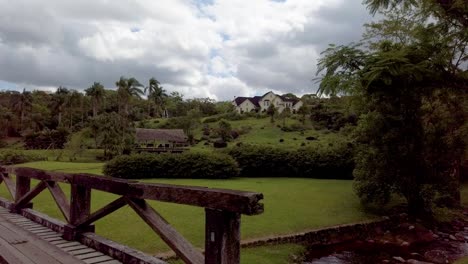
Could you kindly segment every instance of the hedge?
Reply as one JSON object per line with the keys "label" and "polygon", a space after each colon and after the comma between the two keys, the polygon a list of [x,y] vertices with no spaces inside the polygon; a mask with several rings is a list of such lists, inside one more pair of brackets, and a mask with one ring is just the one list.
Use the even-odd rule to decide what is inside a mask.
{"label": "hedge", "polygon": [[352,173],[354,168],[353,153],[353,146],[347,142],[326,147],[306,148],[295,150],[287,150],[276,148],[263,146],[243,145],[231,148],[226,152],[236,160],[239,165],[241,177],[294,177],[311,178],[334,179],[353,179]]}
{"label": "hedge", "polygon": [[104,174],[110,176],[118,178],[134,179],[155,178],[180,178],[203,179],[224,179],[238,176],[239,170],[236,162],[229,156],[224,154],[192,153],[185,153],[181,154],[142,154],[124,155],[117,157],[106,163],[103,170]]}
{"label": "hedge", "polygon": [[6,165],[17,164],[36,161],[42,161],[47,160],[47,157],[35,154],[22,152],[23,151],[11,150],[0,150],[0,165]]}

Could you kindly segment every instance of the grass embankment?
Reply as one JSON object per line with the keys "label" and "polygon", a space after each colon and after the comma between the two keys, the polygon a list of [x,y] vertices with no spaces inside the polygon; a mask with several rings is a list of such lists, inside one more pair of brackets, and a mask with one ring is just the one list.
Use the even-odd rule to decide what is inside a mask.
{"label": "grass embankment", "polygon": [[[233,130],[237,130],[241,129],[248,132],[229,142],[229,147],[241,142],[245,144],[264,145],[278,147],[288,149],[297,149],[302,145],[309,146],[313,146],[317,144],[327,144],[332,143],[344,137],[343,133],[330,132],[329,130],[315,130],[308,119],[304,126],[299,120],[291,118],[286,118],[285,125],[289,127],[294,124],[304,127],[303,132],[299,131],[290,132],[286,132],[281,129],[283,125],[283,119],[277,118],[275,122],[271,123],[269,117],[261,118],[250,117],[242,120],[228,121],[231,125]],[[194,130],[194,136],[198,139],[202,137],[203,126],[207,125],[214,130],[218,128],[218,122],[213,122],[209,123],[204,123]],[[191,147],[191,151],[210,151],[214,149],[212,145],[203,145],[207,142],[203,140]],[[155,128],[162,125],[169,120],[166,119],[156,119],[151,122],[159,122],[151,126]],[[317,140],[307,140],[306,137],[313,137]],[[284,141],[280,142],[281,138]]]}
{"label": "grass embankment", "polygon": [[[265,197],[265,213],[258,216],[243,216],[241,233],[243,239],[264,237],[273,235],[293,233],[309,229],[352,222],[367,219],[373,217],[362,212],[358,199],[352,191],[352,181],[283,178],[236,178],[238,179],[220,180],[164,179],[146,180],[146,182],[153,182],[188,185],[202,186],[262,192]],[[95,223],[98,234],[142,250],[149,253],[159,252],[169,250],[166,246],[128,206]],[[157,202],[150,203],[178,230],[198,247],[202,247],[204,239],[204,209],[195,207]],[[43,169],[72,172],[100,173],[101,164],[89,164],[54,162],[35,162],[21,165]],[[35,200],[35,209],[45,213],[53,217],[62,218],[49,193],[43,191]],[[92,191],[92,210],[96,210],[118,197],[108,193]],[[8,195],[3,185],[0,190],[0,196]],[[62,184],[65,193],[69,193],[68,185]]]}

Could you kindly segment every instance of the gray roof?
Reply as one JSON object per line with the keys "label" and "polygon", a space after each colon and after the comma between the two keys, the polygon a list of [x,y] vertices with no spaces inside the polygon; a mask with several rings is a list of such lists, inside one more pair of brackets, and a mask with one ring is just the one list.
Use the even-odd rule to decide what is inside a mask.
{"label": "gray roof", "polygon": [[182,129],[152,129],[136,128],[136,141],[151,141],[155,140],[171,142],[185,142],[187,141],[187,137]]}

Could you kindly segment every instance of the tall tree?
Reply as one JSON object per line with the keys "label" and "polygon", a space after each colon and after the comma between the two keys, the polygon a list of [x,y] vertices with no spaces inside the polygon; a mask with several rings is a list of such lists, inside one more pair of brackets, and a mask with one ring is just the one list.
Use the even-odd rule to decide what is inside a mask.
{"label": "tall tree", "polygon": [[93,117],[95,118],[98,114],[99,109],[104,97],[105,93],[104,86],[102,85],[98,82],[94,82],[92,86],[85,90],[87,96],[90,96],[92,99]]}
{"label": "tall tree", "polygon": [[[371,10],[381,12],[385,17],[383,21],[367,25],[366,41],[370,41],[370,46],[365,42],[343,46],[332,46],[324,52],[319,62],[319,72],[324,72],[320,86],[320,92],[328,95],[343,94],[351,94],[360,95],[367,111],[361,118],[357,132],[359,145],[356,159],[355,180],[355,189],[364,202],[388,202],[393,192],[407,198],[409,213],[425,214],[430,212],[431,202],[435,195],[457,197],[457,187],[449,191],[445,186],[457,186],[456,172],[464,147],[460,127],[466,122],[466,118],[442,125],[437,121],[428,124],[427,118],[443,115],[440,110],[452,104],[461,105],[468,89],[468,77],[465,63],[468,58],[466,51],[468,33],[459,18],[442,14],[438,2],[427,0],[404,1],[400,0],[368,0]],[[428,103],[436,99],[439,104],[444,104],[442,100],[433,97],[439,94],[458,95],[445,106],[438,105],[436,114],[430,112]],[[435,159],[431,153],[437,150],[436,141],[430,139],[437,135],[442,140],[448,140],[443,153],[452,153]]]}
{"label": "tall tree", "polygon": [[140,98],[144,93],[141,87],[143,87],[134,77],[127,79],[125,77],[121,77],[116,83],[118,96],[120,101],[119,109],[123,115],[128,116],[129,113],[128,108],[131,98],[134,97]]}
{"label": "tall tree", "polygon": [[19,117],[20,124],[19,125],[19,129],[22,130],[24,129],[24,125],[25,113],[27,112],[31,112],[32,103],[32,99],[31,92],[28,91],[24,88],[22,93],[18,95],[15,99],[14,105],[13,107],[15,112],[18,113]]}
{"label": "tall tree", "polygon": [[66,106],[70,92],[67,88],[61,86],[60,85],[52,97],[53,103],[53,107],[57,115],[58,126],[62,126],[62,115]]}
{"label": "tall tree", "polygon": [[[154,104],[156,113],[160,115],[161,117],[162,113],[163,108],[164,109],[163,105],[165,100],[168,96],[162,86],[160,86],[160,82],[154,78],[149,79],[149,85],[146,87],[144,92],[148,94],[148,100]],[[150,105],[149,103],[148,107],[150,110],[151,104]],[[150,112],[148,109],[148,113],[151,113]]]}

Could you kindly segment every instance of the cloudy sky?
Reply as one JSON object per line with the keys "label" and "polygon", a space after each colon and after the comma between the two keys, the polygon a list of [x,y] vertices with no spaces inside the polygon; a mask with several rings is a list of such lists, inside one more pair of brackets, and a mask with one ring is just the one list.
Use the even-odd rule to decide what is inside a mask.
{"label": "cloudy sky", "polygon": [[219,100],[229,100],[236,96],[251,96],[271,90],[282,93],[291,92],[299,94],[315,92],[317,84],[310,80],[315,77],[317,59],[329,43],[346,43],[358,40],[362,33],[362,24],[372,19],[361,0],[132,0],[42,0],[0,0],[0,89],[39,89],[52,90],[60,85],[81,90],[87,88],[95,81],[99,81],[107,88],[113,88],[120,76],[135,77],[145,85],[150,77],[158,79],[166,90],[182,92],[186,98],[209,97]]}

